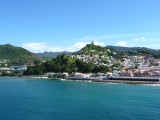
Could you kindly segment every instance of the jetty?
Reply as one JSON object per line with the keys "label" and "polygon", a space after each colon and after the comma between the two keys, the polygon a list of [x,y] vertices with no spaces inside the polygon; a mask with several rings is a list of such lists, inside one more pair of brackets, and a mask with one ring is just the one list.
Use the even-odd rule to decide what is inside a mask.
{"label": "jetty", "polygon": [[97,82],[112,83],[118,83],[133,84],[160,84],[160,78],[152,77],[112,77],[108,78],[108,80],[92,80],[92,82]]}
{"label": "jetty", "polygon": [[156,82],[160,81],[160,78],[156,77],[110,77],[109,80],[121,80],[134,81],[151,81]]}

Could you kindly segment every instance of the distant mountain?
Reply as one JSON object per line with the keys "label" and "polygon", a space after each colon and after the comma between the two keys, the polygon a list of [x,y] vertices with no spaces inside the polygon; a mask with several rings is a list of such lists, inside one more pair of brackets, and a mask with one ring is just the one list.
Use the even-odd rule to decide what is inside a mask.
{"label": "distant mountain", "polygon": [[136,52],[141,51],[148,51],[149,53],[160,54],[160,50],[157,50],[144,47],[128,47],[114,46],[108,46],[108,47],[120,52],[134,52],[138,51]]}
{"label": "distant mountain", "polygon": [[35,61],[36,59],[36,61],[40,58],[37,58],[35,54],[23,48],[14,46],[9,44],[4,44],[6,45],[0,45],[0,65],[4,64],[15,65],[20,65],[34,63]]}
{"label": "distant mountain", "polygon": [[70,55],[74,52],[69,52],[63,51],[65,52],[49,52],[39,53],[35,54],[40,57],[53,58],[55,58],[59,55],[65,54],[66,55]]}

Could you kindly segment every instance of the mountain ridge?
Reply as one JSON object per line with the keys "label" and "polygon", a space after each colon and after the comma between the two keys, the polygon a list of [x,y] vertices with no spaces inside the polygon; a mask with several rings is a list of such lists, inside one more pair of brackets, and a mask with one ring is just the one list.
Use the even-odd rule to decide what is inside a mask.
{"label": "mountain ridge", "polygon": [[[156,49],[149,48],[145,47],[129,47],[115,46],[108,45],[104,47],[101,48],[108,48],[122,53],[125,52],[131,52],[140,51],[140,52],[144,51],[148,51],[149,53],[159,55],[160,54],[160,50]],[[74,52],[62,51],[64,52],[47,52],[47,51],[43,53],[36,53],[37,56],[51,58],[55,58],[59,55],[63,54],[70,55],[77,53],[78,51]],[[83,49],[85,49],[83,48],[80,50],[79,51],[81,51]]]}
{"label": "mountain ridge", "polygon": [[107,46],[114,49],[120,52],[129,52],[127,51],[132,52],[133,52],[137,50],[147,50],[151,52],[155,52],[160,54],[160,49],[155,49],[144,47],[129,47],[115,46]]}

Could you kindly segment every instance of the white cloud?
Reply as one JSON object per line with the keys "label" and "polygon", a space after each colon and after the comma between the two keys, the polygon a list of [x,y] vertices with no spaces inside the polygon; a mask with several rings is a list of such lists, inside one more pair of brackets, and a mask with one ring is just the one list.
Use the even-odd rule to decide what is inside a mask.
{"label": "white cloud", "polygon": [[82,48],[86,46],[86,44],[89,44],[89,42],[78,42],[76,43],[72,46],[72,47],[77,49]]}
{"label": "white cloud", "polygon": [[97,45],[101,46],[105,46],[105,43],[103,42],[94,41],[94,44]]}
{"label": "white cloud", "polygon": [[66,50],[60,47],[49,47],[48,50],[45,51],[52,52],[57,52],[64,51]]}
{"label": "white cloud", "polygon": [[120,41],[117,43],[117,47],[118,46],[126,47],[127,45],[128,44],[124,41]]}
{"label": "white cloud", "polygon": [[42,42],[38,43],[24,43],[23,42],[22,47],[28,50],[36,53],[39,52],[43,52],[47,50],[48,48],[48,46],[46,42]]}
{"label": "white cloud", "polygon": [[[77,42],[74,44],[70,46],[63,47],[55,46],[57,47],[53,46],[52,46],[48,44],[45,42],[42,42],[38,43],[26,43],[22,44],[22,47],[30,51],[35,53],[47,51],[50,52],[55,52],[66,51],[73,52],[77,51],[86,46],[86,44],[88,44],[91,42]],[[96,41],[94,41],[95,46],[96,45],[105,46],[105,43]]]}
{"label": "white cloud", "polygon": [[[73,45],[66,48],[66,51],[71,51],[72,52],[77,51],[86,46],[86,44],[90,44],[92,42],[78,42]],[[105,46],[105,43],[96,41],[93,41],[95,45]]]}
{"label": "white cloud", "polygon": [[48,51],[49,52],[54,52],[65,51],[65,48],[59,47],[50,46],[48,43],[44,42],[39,42],[41,43],[24,43],[23,42],[22,47],[32,52],[36,53]]}
{"label": "white cloud", "polygon": [[85,45],[90,43],[88,42],[76,42],[78,43],[73,44],[75,45],[69,46],[65,48],[67,52],[68,51],[73,52],[79,50],[84,47],[87,46]]}

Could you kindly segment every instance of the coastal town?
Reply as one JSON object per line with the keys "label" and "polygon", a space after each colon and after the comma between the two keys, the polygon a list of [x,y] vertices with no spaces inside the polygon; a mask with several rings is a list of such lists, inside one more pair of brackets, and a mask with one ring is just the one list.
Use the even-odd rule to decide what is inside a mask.
{"label": "coastal town", "polygon": [[0,0],[0,120],[160,120],[160,0]]}
{"label": "coastal town", "polygon": [[[93,54],[95,51],[96,50],[91,50],[90,52],[91,54],[89,54],[84,53],[77,55],[71,55],[72,58],[76,58],[81,60],[84,62],[91,62],[96,65],[101,66],[105,66],[113,70],[111,71],[113,72],[108,72],[107,71],[106,76],[115,76],[132,77],[156,77],[160,76],[160,59],[157,59],[155,58],[151,55],[140,55],[142,54],[136,55],[124,55],[120,58],[122,59],[117,59],[117,57],[115,57],[119,54],[114,51],[109,50],[111,49],[107,49],[104,51],[100,51],[99,54]],[[110,54],[110,56],[107,55]],[[81,52],[84,50],[80,51]],[[138,51],[133,51],[136,52]],[[88,53],[88,51],[86,52]]]}
{"label": "coastal town", "polygon": [[[99,46],[94,45],[93,41],[91,44],[89,44],[85,47],[79,51],[71,55],[67,56],[67,59],[76,60],[82,61],[83,63],[81,64],[92,64],[92,66],[97,66],[97,68],[101,67],[104,68],[108,68],[103,72],[100,71],[96,72],[81,72],[76,70],[76,64],[74,65],[75,69],[70,72],[65,71],[59,72],[55,72],[54,70],[46,72],[45,74],[39,74],[40,72],[34,75],[35,74],[28,74],[28,75],[37,77],[50,78],[74,79],[75,80],[107,80],[112,78],[116,78],[117,79],[122,77],[124,80],[126,76],[127,77],[134,78],[134,77],[145,78],[149,77],[148,78],[152,77],[153,78],[157,77],[156,78],[160,77],[160,59],[157,59],[152,56],[154,55],[151,55],[139,54],[138,51],[134,51],[135,55],[131,55],[124,53],[122,54],[108,47],[104,48]],[[3,76],[25,76],[23,73],[28,70],[26,69],[29,68],[38,66],[33,64],[31,65],[14,65],[10,66],[7,64],[9,60],[1,60],[0,63],[1,68],[0,69],[0,75]],[[53,65],[49,67],[57,67]],[[44,60],[41,64],[45,63],[45,61]]]}
{"label": "coastal town", "polygon": [[[93,63],[99,66],[104,66],[111,67],[115,64],[119,66],[113,68],[113,73],[109,73],[113,75],[126,76],[130,77],[137,76],[135,77],[149,76],[147,77],[156,76],[160,76],[160,59],[156,59],[151,56],[132,56],[124,55],[121,61],[119,59],[118,61],[111,56],[109,57],[101,56],[97,54],[92,56],[88,55],[81,54],[83,55],[73,55],[70,57],[74,57],[81,60],[85,62],[93,61]],[[112,53],[115,54],[116,56],[116,53]]]}

